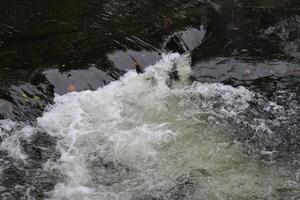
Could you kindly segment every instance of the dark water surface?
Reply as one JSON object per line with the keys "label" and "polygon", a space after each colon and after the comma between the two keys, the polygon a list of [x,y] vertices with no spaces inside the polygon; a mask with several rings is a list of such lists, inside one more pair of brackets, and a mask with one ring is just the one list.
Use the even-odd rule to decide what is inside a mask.
{"label": "dark water surface", "polygon": [[[300,16],[300,3],[296,0],[260,0],[215,1],[203,0],[57,0],[43,1],[39,0],[1,0],[0,5],[0,159],[0,199],[84,199],[138,199],[300,199]],[[64,154],[58,147],[61,135],[53,134],[46,128],[31,128],[42,126],[37,120],[48,106],[54,102],[54,94],[63,95],[71,91],[95,90],[118,79],[134,67],[136,61],[143,69],[158,62],[164,54],[175,52],[182,54],[191,51],[192,80],[209,85],[194,86],[209,91],[201,96],[200,100],[193,96],[196,105],[200,103],[201,117],[210,122],[206,115],[213,115],[219,124],[229,129],[228,143],[241,142],[243,159],[233,162],[240,167],[232,167],[233,171],[243,173],[242,164],[238,165],[244,159],[254,160],[258,166],[252,169],[262,169],[262,175],[250,170],[246,171],[262,178],[250,182],[260,186],[265,191],[258,191],[246,181],[238,184],[240,178],[230,178],[228,185],[234,182],[238,185],[226,188],[226,178],[218,174],[218,170],[230,172],[229,166],[210,172],[207,166],[196,170],[189,164],[190,175],[184,169],[173,185],[169,184],[160,191],[154,187],[148,190],[144,188],[125,193],[117,183],[122,182],[122,177],[136,176],[135,171],[148,171],[146,165],[132,166],[115,158],[111,159],[100,157],[93,161],[100,171],[93,172],[95,177],[100,176],[101,180],[79,184],[98,191],[82,190],[80,194],[57,195],[62,190],[58,183],[65,183],[66,190],[74,187],[72,176],[48,165],[61,162],[59,158]],[[248,107],[242,111],[236,110],[236,100],[246,98]],[[253,96],[250,101],[246,92],[234,89],[243,85]],[[176,127],[177,119],[169,117],[156,118],[168,121]],[[111,195],[114,183],[121,196]],[[229,112],[236,112],[234,116],[224,117],[223,109]],[[190,177],[213,177],[207,182]],[[227,161],[216,157],[216,166]],[[116,90],[128,104],[127,96],[123,97],[123,90]],[[168,155],[172,157],[170,152],[161,150],[162,157]],[[214,83],[222,83],[223,89],[216,89]],[[150,113],[152,107],[143,110],[146,104],[139,109]],[[272,185],[272,179],[285,184]],[[225,150],[224,154],[235,155],[235,152]],[[210,190],[200,184],[209,183]],[[109,192],[101,196],[99,191],[104,190]],[[249,188],[243,189],[243,183],[249,184]],[[111,94],[105,92],[100,100]],[[173,112],[184,112],[177,107]],[[194,124],[190,123],[199,129],[205,128]],[[133,109],[139,103],[133,102]],[[181,144],[189,144],[185,139]],[[169,103],[178,100],[174,97]],[[96,126],[94,130],[104,128]],[[114,103],[115,97],[109,100]],[[268,171],[274,175],[266,175]],[[153,184],[158,184],[155,178]],[[199,163],[206,161],[199,159]],[[141,85],[145,82],[136,82]],[[170,151],[174,148],[171,144]],[[104,189],[97,186],[103,185]]]}

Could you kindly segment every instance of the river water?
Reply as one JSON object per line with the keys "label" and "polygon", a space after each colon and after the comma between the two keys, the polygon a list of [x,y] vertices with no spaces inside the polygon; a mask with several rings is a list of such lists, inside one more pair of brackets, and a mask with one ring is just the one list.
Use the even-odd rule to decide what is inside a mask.
{"label": "river water", "polygon": [[[300,199],[300,70],[299,66],[300,44],[300,4],[296,1],[223,1],[179,0],[161,1],[147,0],[125,1],[118,0],[56,1],[46,2],[21,0],[3,0],[0,4],[0,143],[0,197],[4,200],[34,200],[38,199],[55,200],[160,200],[244,199]],[[138,74],[134,68],[137,63],[145,73]]]}

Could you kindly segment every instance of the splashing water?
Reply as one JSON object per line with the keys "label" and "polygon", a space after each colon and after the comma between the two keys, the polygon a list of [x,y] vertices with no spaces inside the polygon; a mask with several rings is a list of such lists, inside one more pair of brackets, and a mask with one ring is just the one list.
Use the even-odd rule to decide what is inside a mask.
{"label": "splashing water", "polygon": [[[243,199],[276,198],[276,191],[281,188],[290,188],[297,183],[292,182],[286,177],[279,176],[274,168],[269,168],[247,153],[244,145],[232,139],[233,131],[225,120],[241,115],[246,111],[254,97],[254,93],[242,87],[235,88],[221,84],[212,84],[195,82],[191,84],[189,79],[191,72],[189,55],[169,54],[163,56],[161,60],[156,64],[147,68],[145,73],[139,74],[132,71],[127,72],[121,79],[95,91],[74,92],[61,96],[56,96],[54,105],[49,107],[42,117],[38,118],[36,127],[31,129],[38,129],[57,139],[56,147],[60,153],[60,158],[56,160],[49,160],[43,165],[43,169],[49,172],[56,172],[60,173],[60,179],[51,192],[47,193],[48,199],[58,200],[71,199],[101,200],[130,199]],[[9,145],[15,144],[16,135],[11,140],[5,139],[2,143],[2,148],[11,149]],[[180,79],[176,81],[171,79],[170,73],[176,66]],[[26,161],[26,156],[16,147],[15,155]],[[30,138],[33,133],[26,136]]]}

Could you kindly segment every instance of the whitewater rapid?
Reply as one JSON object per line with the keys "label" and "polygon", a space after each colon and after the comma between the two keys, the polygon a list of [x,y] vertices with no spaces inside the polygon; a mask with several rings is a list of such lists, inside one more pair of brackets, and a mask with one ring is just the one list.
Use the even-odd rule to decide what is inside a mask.
{"label": "whitewater rapid", "polygon": [[[253,101],[255,94],[243,87],[236,88],[218,83],[200,83],[191,81],[191,63],[189,55],[167,54],[157,63],[147,68],[143,74],[138,74],[134,71],[129,71],[118,80],[94,91],[73,92],[63,95],[56,95],[54,103],[47,108],[42,116],[37,119],[37,125],[33,127],[25,126],[18,133],[6,138],[1,144],[1,148],[9,152],[11,156],[26,162],[27,156],[18,145],[18,138],[23,137],[28,139],[38,132],[43,132],[56,139],[55,148],[59,155],[57,159],[49,159],[41,166],[45,172],[59,174],[53,190],[46,192],[46,199],[59,200],[118,200],[151,199],[241,199],[272,198],[277,188],[285,187],[291,183],[288,178],[277,176],[276,170],[265,168],[263,164],[247,153],[247,148],[233,137],[233,129],[228,124],[228,120],[240,120],[249,107],[249,102]],[[172,79],[171,75],[175,68],[178,72],[179,80]],[[15,124],[7,120],[5,133]]]}

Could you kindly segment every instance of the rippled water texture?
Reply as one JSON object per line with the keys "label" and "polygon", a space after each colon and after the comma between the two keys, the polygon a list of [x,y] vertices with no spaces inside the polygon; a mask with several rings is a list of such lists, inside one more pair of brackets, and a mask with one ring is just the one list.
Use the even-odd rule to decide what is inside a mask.
{"label": "rippled water texture", "polygon": [[[0,200],[40,200],[144,200],[261,199],[300,199],[300,95],[299,44],[300,6],[298,1],[226,1],[203,1],[199,0],[161,1],[150,0],[124,1],[119,0],[57,1],[27,1],[3,0],[0,5]],[[134,70],[138,64],[144,72],[139,74]]]}

